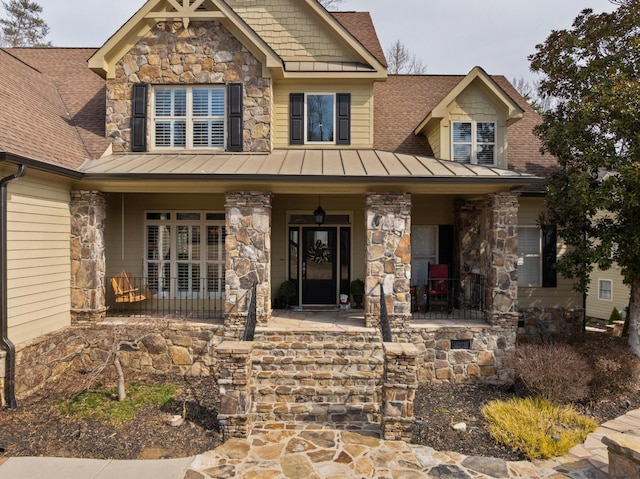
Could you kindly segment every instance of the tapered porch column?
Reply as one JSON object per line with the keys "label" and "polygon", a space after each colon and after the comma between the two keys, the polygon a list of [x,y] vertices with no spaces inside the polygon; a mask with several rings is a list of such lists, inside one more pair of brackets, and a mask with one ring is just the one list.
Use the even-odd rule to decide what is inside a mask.
{"label": "tapered porch column", "polygon": [[403,193],[367,193],[365,217],[366,243],[365,315],[367,327],[378,327],[380,315],[380,283],[384,286],[387,310],[392,328],[400,328],[409,324],[411,313],[410,283],[411,277],[411,195]]}
{"label": "tapered porch column", "polygon": [[84,320],[95,321],[101,319],[106,314],[105,293],[105,254],[104,233],[106,214],[106,202],[104,194],[99,191],[91,191],[77,190],[71,192],[70,212],[71,216],[71,315],[73,321]]}
{"label": "tapered porch column", "polygon": [[226,193],[226,240],[225,325],[228,330],[243,330],[247,319],[253,285],[257,283],[257,320],[265,325],[271,316],[271,302],[270,298],[271,284],[271,230],[272,196],[270,192],[238,191]]}
{"label": "tapered porch column", "polygon": [[486,234],[485,263],[487,283],[485,290],[486,320],[489,324],[511,329],[515,332],[519,316],[518,307],[518,283],[517,262],[518,239],[517,235],[519,206],[517,196],[511,193],[498,193],[490,195],[486,204]]}

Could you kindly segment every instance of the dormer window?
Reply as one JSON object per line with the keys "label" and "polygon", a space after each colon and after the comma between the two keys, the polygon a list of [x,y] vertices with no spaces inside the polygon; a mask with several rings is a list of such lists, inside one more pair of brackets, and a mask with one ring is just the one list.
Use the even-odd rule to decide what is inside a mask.
{"label": "dormer window", "polygon": [[492,166],[496,164],[496,124],[492,122],[460,121],[456,121],[452,123],[452,144],[453,160],[457,162]]}

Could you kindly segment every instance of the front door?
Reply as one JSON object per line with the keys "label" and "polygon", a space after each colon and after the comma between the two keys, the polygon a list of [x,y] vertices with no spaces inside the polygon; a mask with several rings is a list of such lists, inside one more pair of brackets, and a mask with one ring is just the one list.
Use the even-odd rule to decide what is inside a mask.
{"label": "front door", "polygon": [[301,255],[302,263],[302,304],[319,305],[337,304],[337,281],[336,277],[337,267],[337,227],[303,227],[302,232],[303,239]]}

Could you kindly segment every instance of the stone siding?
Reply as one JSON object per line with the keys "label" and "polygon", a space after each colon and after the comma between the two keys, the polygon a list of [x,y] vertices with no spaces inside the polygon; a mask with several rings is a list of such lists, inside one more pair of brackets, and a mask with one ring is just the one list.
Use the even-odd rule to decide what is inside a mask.
{"label": "stone siding", "polygon": [[383,384],[383,408],[382,427],[383,437],[387,440],[402,440],[407,442],[411,441],[415,424],[414,409],[413,404],[418,383],[417,377],[418,351],[414,344],[400,343],[384,343],[385,365]]}
{"label": "stone siding", "polygon": [[106,312],[105,299],[105,239],[106,201],[103,193],[96,191],[72,191],[70,208],[71,222],[71,246],[70,250],[71,264],[71,310],[72,320],[90,320],[94,321],[102,318]]}
{"label": "stone siding", "polygon": [[584,310],[581,308],[559,308],[531,308],[521,311],[521,322],[522,326],[518,328],[518,341],[523,342],[543,343],[554,342],[570,342],[574,340],[579,339],[583,332]]}
{"label": "stone siding", "polygon": [[518,273],[517,269],[518,253],[518,200],[516,195],[508,193],[491,194],[487,201],[485,218],[486,242],[485,252],[486,278],[487,284],[485,290],[486,320],[489,324],[504,327],[515,331],[519,317],[518,308]]}
{"label": "stone siding", "polygon": [[[160,22],[137,43],[116,65],[115,79],[107,79],[107,99],[106,132],[112,143],[114,152],[126,152],[131,150],[132,85],[136,83],[147,83],[153,85],[179,85],[243,83],[244,133],[244,151],[270,152],[271,83],[269,79],[264,78],[261,64],[220,22],[192,22],[186,31],[180,22]],[[149,121],[153,111],[149,107],[148,116]],[[147,130],[151,136],[151,124]]]}
{"label": "stone siding", "polygon": [[380,312],[380,284],[384,287],[387,310],[392,328],[403,328],[411,319],[411,298],[410,294],[411,272],[411,198],[409,194],[397,193],[368,193],[366,197],[365,225],[367,250],[366,256],[365,303],[366,323],[368,327],[378,327]]}
{"label": "stone siding", "polygon": [[233,333],[244,329],[251,298],[251,289],[257,283],[257,318],[260,323],[266,323],[270,317],[271,311],[271,229],[272,197],[269,192],[229,192],[226,197],[226,244],[225,309],[225,324],[232,338]]}

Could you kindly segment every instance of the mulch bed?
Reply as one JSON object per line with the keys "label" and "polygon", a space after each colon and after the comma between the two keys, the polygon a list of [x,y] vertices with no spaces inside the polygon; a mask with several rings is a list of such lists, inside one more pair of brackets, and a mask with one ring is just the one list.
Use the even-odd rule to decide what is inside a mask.
{"label": "mulch bed", "polygon": [[[140,410],[134,420],[119,427],[92,420],[83,420],[61,413],[58,403],[61,398],[69,398],[86,388],[87,377],[78,372],[70,371],[59,381],[50,385],[27,399],[20,401],[16,409],[0,409],[0,447],[4,448],[3,456],[47,456],[122,459],[183,457],[202,453],[218,446],[223,441],[217,428],[215,405],[218,393],[214,378],[185,378],[181,376],[134,377],[130,374],[126,379],[141,382],[171,383],[180,386],[175,401],[163,407],[150,406]],[[525,394],[521,389],[479,384],[423,384],[418,389],[414,406],[415,417],[425,421],[418,441],[437,450],[458,452],[467,455],[489,456],[512,460],[522,460],[522,455],[495,442],[491,437],[481,411],[481,406],[494,399],[506,399],[516,394]],[[640,390],[598,401],[576,406],[585,414],[602,423],[640,407]],[[183,403],[187,410],[187,421],[181,426],[173,427],[168,424],[169,416],[182,413]],[[460,422],[467,423],[467,431],[462,434],[451,427]],[[105,384],[114,384],[114,378],[100,377]]]}

